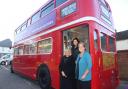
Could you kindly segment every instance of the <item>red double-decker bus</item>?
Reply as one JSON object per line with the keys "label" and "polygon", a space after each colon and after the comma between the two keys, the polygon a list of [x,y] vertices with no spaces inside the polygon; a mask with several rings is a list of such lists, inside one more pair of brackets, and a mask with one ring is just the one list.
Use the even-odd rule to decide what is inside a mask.
{"label": "red double-decker bus", "polygon": [[63,57],[63,52],[67,47],[71,49],[71,43],[72,39],[76,37],[81,41],[85,43],[87,49],[90,53],[92,58],[93,65],[92,70],[92,89],[116,89],[117,86],[119,81],[118,78],[117,52],[116,49],[116,32],[114,28],[112,17],[112,13],[109,5],[106,1],[102,0],[50,0],[29,18],[21,25],[15,30],[14,53],[14,59],[11,66],[11,72],[17,72],[25,76],[35,80],[37,79],[42,89],[46,89],[48,86],[52,86],[55,89],[59,89],[60,87],[59,70],[59,66],[62,55]]}

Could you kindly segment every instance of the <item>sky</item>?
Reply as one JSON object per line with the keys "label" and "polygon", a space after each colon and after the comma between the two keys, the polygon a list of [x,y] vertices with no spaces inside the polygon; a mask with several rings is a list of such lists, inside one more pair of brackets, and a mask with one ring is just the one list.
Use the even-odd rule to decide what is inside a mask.
{"label": "sky", "polygon": [[[14,30],[20,25],[29,17],[36,11],[44,4],[49,0],[0,0],[0,41],[5,39],[10,38],[13,42],[14,38]],[[114,20],[115,25],[115,29],[117,29],[118,33],[119,31],[128,30],[128,9],[127,11],[128,7],[128,0],[107,0],[110,5],[110,7],[111,7]]]}

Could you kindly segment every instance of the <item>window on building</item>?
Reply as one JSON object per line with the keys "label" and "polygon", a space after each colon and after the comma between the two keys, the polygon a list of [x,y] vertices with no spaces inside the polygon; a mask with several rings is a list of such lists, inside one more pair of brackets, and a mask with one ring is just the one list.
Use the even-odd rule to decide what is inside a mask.
{"label": "window on building", "polygon": [[37,13],[32,16],[32,23],[33,23],[39,20],[40,18],[40,11],[37,12]]}
{"label": "window on building", "polygon": [[58,6],[62,4],[68,0],[56,0],[56,6]]}
{"label": "window on building", "polygon": [[115,39],[111,37],[109,37],[109,45],[110,49],[109,47],[110,51],[111,52],[115,52]]}
{"label": "window on building", "polygon": [[41,54],[45,54],[53,52],[52,51],[52,40],[53,39],[49,38],[38,42],[38,53]]}
{"label": "window on building", "polygon": [[51,2],[46,6],[42,8],[41,13],[41,17],[43,17],[49,13],[54,9],[54,2],[53,1]]}
{"label": "window on building", "polygon": [[101,43],[101,47],[102,51],[107,51],[107,38],[105,34],[104,33],[100,33]]}
{"label": "window on building", "polygon": [[94,31],[94,45],[95,49],[99,50],[98,49],[98,35],[96,31]]}

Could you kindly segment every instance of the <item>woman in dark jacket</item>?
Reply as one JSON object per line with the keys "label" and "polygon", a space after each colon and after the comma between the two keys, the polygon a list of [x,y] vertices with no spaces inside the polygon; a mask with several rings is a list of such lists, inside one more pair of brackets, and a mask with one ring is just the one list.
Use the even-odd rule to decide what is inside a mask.
{"label": "woman in dark jacket", "polygon": [[73,58],[76,60],[79,53],[80,53],[79,50],[78,46],[79,42],[80,42],[78,38],[74,38],[72,42],[72,48],[71,49]]}
{"label": "woman in dark jacket", "polygon": [[63,56],[59,67],[60,69],[60,89],[74,89],[73,86],[74,71],[73,69],[74,67],[73,58],[72,60],[71,51],[70,50],[66,50],[64,56]]}
{"label": "woman in dark jacket", "polygon": [[[79,51],[78,45],[80,41],[79,40],[78,38],[74,38],[72,42],[72,48],[71,48],[73,59],[74,66],[73,71],[74,69],[74,75],[75,75],[75,68],[76,66],[75,61],[77,60],[77,56],[78,56],[80,52]],[[74,77],[73,86],[74,84],[73,89],[76,89],[77,85],[76,87],[76,81],[75,76]]]}

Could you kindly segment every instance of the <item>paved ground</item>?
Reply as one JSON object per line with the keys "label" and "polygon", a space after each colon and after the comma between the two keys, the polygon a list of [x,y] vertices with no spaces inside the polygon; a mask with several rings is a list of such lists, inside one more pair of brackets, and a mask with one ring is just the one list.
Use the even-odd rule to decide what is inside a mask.
{"label": "paved ground", "polygon": [[10,67],[6,67],[2,66],[4,67],[0,68],[0,89],[40,89],[39,84],[38,86],[37,82],[30,80],[16,74],[11,74],[9,68]]}
{"label": "paved ground", "polygon": [[[9,67],[5,67],[3,65],[1,69],[0,67],[0,89],[40,89],[40,88],[36,81],[33,81],[25,78],[17,74],[14,74],[10,73],[10,71]],[[121,81],[119,87],[116,89],[128,89],[128,81]]]}

